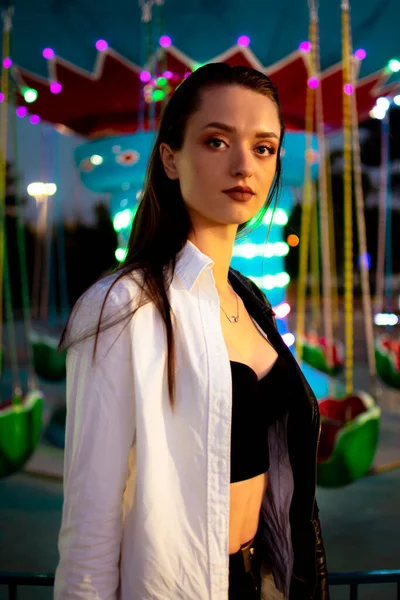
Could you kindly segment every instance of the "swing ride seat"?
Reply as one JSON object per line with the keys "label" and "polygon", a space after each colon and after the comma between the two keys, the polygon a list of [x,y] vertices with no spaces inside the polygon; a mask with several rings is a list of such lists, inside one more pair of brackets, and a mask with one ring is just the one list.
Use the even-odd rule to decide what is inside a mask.
{"label": "swing ride seat", "polygon": [[48,334],[40,333],[32,331],[30,335],[30,339],[33,351],[33,361],[35,370],[38,376],[49,381],[62,381],[66,376],[66,351],[58,351],[58,341]]}
{"label": "swing ride seat", "polygon": [[378,337],[375,343],[375,355],[377,372],[381,380],[387,385],[396,389],[400,389],[400,342],[392,338],[390,335],[385,334]]}
{"label": "swing ride seat", "polygon": [[332,351],[333,365],[329,367],[327,357],[327,350],[325,338],[314,335],[308,335],[303,337],[302,350],[302,359],[310,366],[328,375],[335,376],[339,374],[343,370],[344,362],[344,354],[343,345],[339,342],[334,342]]}
{"label": "swing ride seat", "polygon": [[367,392],[358,392],[342,398],[326,398],[319,402],[321,417],[321,432],[317,465],[317,482],[320,487],[338,487],[346,485],[364,476],[372,465],[378,442],[381,410],[376,404],[374,399]]}
{"label": "swing ride seat", "polygon": [[43,401],[43,396],[40,391],[34,390],[25,395],[19,403],[16,399],[12,399],[0,405],[0,477],[4,477],[12,474],[20,470],[31,456],[35,450],[41,437],[42,425]]}

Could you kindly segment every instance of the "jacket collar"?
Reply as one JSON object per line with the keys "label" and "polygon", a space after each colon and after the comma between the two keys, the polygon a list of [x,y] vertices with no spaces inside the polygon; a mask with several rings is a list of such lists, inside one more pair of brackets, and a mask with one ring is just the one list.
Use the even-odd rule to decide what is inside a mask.
{"label": "jacket collar", "polygon": [[214,261],[209,257],[200,251],[191,241],[187,240],[183,248],[177,257],[175,272],[179,277],[187,290],[191,291],[200,275],[205,269],[211,269],[214,265]]}

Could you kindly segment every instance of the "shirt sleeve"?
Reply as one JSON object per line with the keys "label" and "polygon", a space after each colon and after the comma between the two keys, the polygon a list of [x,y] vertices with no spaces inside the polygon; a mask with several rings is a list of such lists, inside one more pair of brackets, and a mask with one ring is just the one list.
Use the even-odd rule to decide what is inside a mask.
{"label": "shirt sleeve", "polygon": [[[132,320],[126,319],[120,323],[99,333],[95,360],[93,365],[94,336],[73,345],[67,352],[67,403],[66,436],[64,464],[64,500],[61,529],[59,535],[59,563],[56,571],[54,595],[55,600],[85,599],[90,600],[116,600],[119,583],[119,564],[123,519],[123,495],[128,475],[129,454],[135,440],[135,418],[131,338]],[[90,322],[96,324],[105,295],[95,288],[84,299],[72,321],[72,338],[79,334]],[[127,304],[123,303],[116,284],[108,296],[102,318],[105,323],[118,320]]]}

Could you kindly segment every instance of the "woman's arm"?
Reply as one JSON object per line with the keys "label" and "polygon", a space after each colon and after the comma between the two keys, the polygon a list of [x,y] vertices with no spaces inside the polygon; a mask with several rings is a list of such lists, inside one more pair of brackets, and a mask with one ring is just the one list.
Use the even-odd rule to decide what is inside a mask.
{"label": "woman's arm", "polygon": [[[67,357],[67,410],[64,473],[64,503],[59,542],[60,561],[56,573],[54,600],[69,600],[73,598],[100,600],[115,600],[119,581],[119,563],[122,528],[122,505],[124,489],[128,476],[128,461],[135,434],[135,414],[133,388],[131,336],[131,323],[126,321],[99,334],[95,364],[91,364],[95,338],[91,337],[68,350]],[[97,291],[96,286],[84,299],[72,323],[73,338],[90,323],[95,325],[105,293]],[[107,300],[103,316],[106,321],[114,316],[117,320],[126,304],[113,288]],[[117,288],[127,294],[126,290],[117,284]]]}

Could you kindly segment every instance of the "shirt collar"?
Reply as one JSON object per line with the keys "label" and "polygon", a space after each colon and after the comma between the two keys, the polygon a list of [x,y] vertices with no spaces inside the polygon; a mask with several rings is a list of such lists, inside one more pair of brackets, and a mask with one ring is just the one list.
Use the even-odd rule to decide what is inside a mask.
{"label": "shirt collar", "polygon": [[187,289],[191,291],[200,275],[206,268],[210,269],[214,266],[214,262],[211,258],[204,254],[188,239],[179,255],[178,254],[175,271]]}

